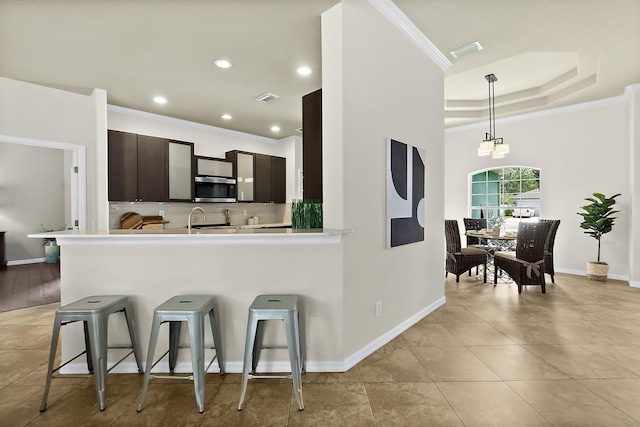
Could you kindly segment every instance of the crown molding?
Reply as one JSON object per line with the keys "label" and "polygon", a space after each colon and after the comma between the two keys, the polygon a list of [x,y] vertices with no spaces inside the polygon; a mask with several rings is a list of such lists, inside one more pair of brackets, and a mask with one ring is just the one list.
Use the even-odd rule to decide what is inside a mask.
{"label": "crown molding", "polygon": [[433,61],[445,71],[453,65],[445,56],[416,26],[391,0],[369,0],[369,3],[372,5],[386,18],[404,34],[424,53]]}
{"label": "crown molding", "polygon": [[[608,105],[617,104],[625,101],[629,97],[626,90],[624,95],[592,101],[553,108],[500,118],[496,119],[496,123],[508,123],[528,119],[553,115],[562,113],[582,110],[590,108],[594,108]],[[488,122],[484,121],[446,128],[445,133],[453,133],[470,129],[486,127]],[[637,90],[640,90],[640,85],[638,85]]]}

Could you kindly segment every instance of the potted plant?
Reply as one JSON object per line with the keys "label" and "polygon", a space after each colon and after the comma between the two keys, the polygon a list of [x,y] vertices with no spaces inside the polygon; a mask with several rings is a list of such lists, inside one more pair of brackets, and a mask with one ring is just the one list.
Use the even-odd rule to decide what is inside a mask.
{"label": "potted plant", "polygon": [[587,262],[587,276],[589,280],[606,281],[608,272],[608,264],[600,261],[600,242],[603,235],[611,231],[616,217],[611,216],[620,211],[613,210],[615,198],[621,195],[617,194],[610,197],[600,193],[593,193],[594,197],[584,198],[591,203],[582,207],[585,212],[577,213],[583,217],[580,227],[587,230],[583,232],[598,240],[597,261]]}

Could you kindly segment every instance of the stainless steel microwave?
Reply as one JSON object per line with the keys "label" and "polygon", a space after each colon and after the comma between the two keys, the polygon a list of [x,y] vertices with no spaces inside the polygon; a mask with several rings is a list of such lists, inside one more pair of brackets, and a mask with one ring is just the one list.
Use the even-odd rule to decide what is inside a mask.
{"label": "stainless steel microwave", "polygon": [[195,177],[195,202],[224,203],[233,203],[237,202],[236,189],[236,179],[216,176],[207,176],[199,175]]}

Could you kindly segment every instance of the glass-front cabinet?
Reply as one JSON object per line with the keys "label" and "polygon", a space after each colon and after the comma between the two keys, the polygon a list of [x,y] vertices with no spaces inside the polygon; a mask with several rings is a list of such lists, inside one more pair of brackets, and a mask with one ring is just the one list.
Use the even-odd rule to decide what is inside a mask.
{"label": "glass-front cabinet", "polygon": [[237,151],[231,151],[226,153],[226,159],[232,162],[237,182],[236,193],[238,202],[254,202],[254,179],[255,175],[254,158],[254,154],[252,153]]}
{"label": "glass-front cabinet", "polygon": [[186,143],[174,141],[170,141],[168,145],[168,174],[169,200],[181,200],[188,201],[193,198],[193,161],[194,145],[190,143]]}
{"label": "glass-front cabinet", "polygon": [[253,154],[248,154],[238,153],[237,160],[237,193],[238,201],[253,201],[254,197],[254,158]]}

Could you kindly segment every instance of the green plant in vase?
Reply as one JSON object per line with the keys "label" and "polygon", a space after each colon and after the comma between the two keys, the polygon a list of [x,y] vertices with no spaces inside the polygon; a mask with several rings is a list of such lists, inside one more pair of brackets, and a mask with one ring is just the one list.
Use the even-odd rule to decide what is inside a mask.
{"label": "green plant in vase", "polygon": [[584,233],[589,235],[598,241],[597,251],[597,261],[592,261],[587,263],[587,276],[589,280],[603,281],[607,281],[608,267],[608,263],[600,261],[601,237],[612,230],[616,217],[612,216],[620,211],[612,209],[616,202],[615,199],[621,194],[616,194],[608,198],[604,194],[595,192],[593,196],[585,199],[591,203],[582,207],[583,212],[578,212],[578,215],[582,216],[583,220],[580,224],[580,227],[585,230]]}
{"label": "green plant in vase", "polygon": [[292,223],[292,228],[297,229],[323,228],[322,200],[294,200],[292,203],[291,213]]}

